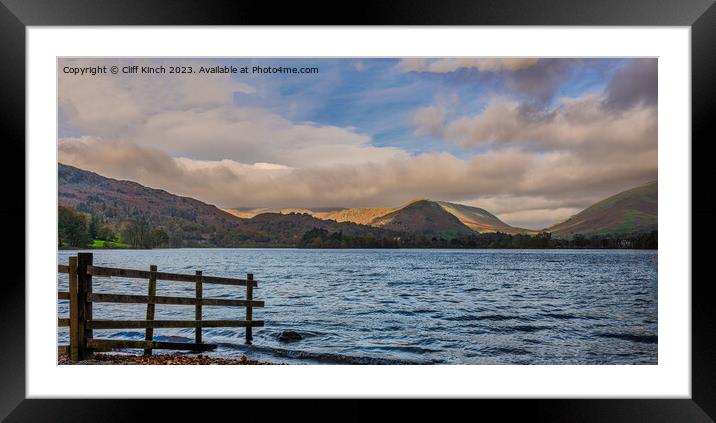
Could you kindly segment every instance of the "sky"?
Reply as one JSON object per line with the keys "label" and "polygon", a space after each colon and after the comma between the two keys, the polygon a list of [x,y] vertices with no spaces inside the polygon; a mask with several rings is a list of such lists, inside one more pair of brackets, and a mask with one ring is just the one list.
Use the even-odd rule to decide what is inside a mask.
{"label": "sky", "polygon": [[[657,58],[494,58],[178,59],[60,59],[58,63],[58,161],[113,178],[129,180],[226,208],[275,207],[395,207],[418,197],[483,207],[511,225],[539,230],[565,219],[601,199],[657,178]],[[191,66],[193,74],[163,74],[123,73],[121,68],[135,66]],[[318,72],[297,74],[252,72],[254,66],[318,68]],[[118,66],[118,74],[77,74],[68,70],[96,66]],[[248,67],[248,73],[198,74],[200,67]]]}

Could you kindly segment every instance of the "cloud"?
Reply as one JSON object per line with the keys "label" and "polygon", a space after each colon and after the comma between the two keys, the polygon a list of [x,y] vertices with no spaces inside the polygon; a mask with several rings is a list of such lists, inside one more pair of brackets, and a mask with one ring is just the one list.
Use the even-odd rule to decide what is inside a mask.
{"label": "cloud", "polygon": [[[359,133],[356,129],[306,122],[294,122],[268,110],[234,104],[233,93],[252,94],[257,90],[252,86],[234,80],[225,75],[194,74],[175,76],[171,74],[147,77],[129,76],[95,76],[79,77],[61,73],[59,96],[60,113],[69,132],[87,135],[115,142],[125,142],[159,149],[171,155],[204,160],[230,159],[240,162],[265,162],[288,166],[302,166],[308,164],[334,164],[368,162],[378,162],[407,155],[404,151],[397,148],[372,146],[370,137]],[[127,60],[119,63],[123,66],[159,65],[165,62],[150,60]],[[64,60],[60,66],[84,66],[97,65],[98,61]],[[191,61],[182,61],[171,65],[191,65],[197,68],[199,64]]]}
{"label": "cloud", "polygon": [[465,204],[483,208],[495,214],[502,220],[514,226],[535,229],[542,229],[564,220],[595,203],[615,193],[614,188],[607,185],[606,189],[599,188],[586,192],[555,193],[545,196],[539,194],[533,195],[501,195],[489,197],[485,197],[464,201]]}
{"label": "cloud", "polygon": [[[657,177],[656,107],[647,85],[620,92],[619,86],[644,74],[648,65],[627,63],[617,71],[603,93],[551,99],[560,76],[568,75],[578,61],[568,60],[561,64],[552,59],[450,59],[402,61],[400,66],[438,74],[466,66],[496,77],[504,77],[515,92],[528,93],[527,97],[492,97],[480,112],[447,119],[461,108],[457,96],[437,91],[433,95],[434,104],[401,115],[400,123],[408,126],[404,140],[392,140],[402,146],[411,142],[410,129],[417,136],[430,135],[464,147],[464,155],[435,152],[412,154],[400,148],[376,144],[375,138],[357,128],[288,119],[290,113],[256,107],[262,103],[250,101],[269,89],[267,80],[253,81],[254,86],[222,76],[200,79],[60,76],[59,100],[62,133],[58,144],[60,161],[110,177],[129,180],[224,207],[322,207],[395,206],[418,197],[470,203],[490,210],[511,224],[540,229],[602,198]],[[360,101],[381,106],[417,90],[415,83],[402,86],[388,85],[360,94]],[[125,64],[165,62],[129,59]],[[66,62],[75,65],[98,63],[80,60]],[[317,102],[326,94],[322,92],[309,95]],[[369,77],[371,66],[367,65],[361,77]],[[332,83],[340,83],[340,75],[332,75]],[[469,93],[461,93],[462,100],[470,102]]]}
{"label": "cloud", "polygon": [[[232,160],[200,160],[172,157],[160,149],[84,137],[79,139],[64,139],[59,142],[59,161],[115,178],[132,180],[154,188],[160,188],[179,195],[190,196],[221,207],[328,207],[395,206],[419,197],[451,201],[467,201],[492,211],[491,207],[506,213],[511,209],[505,207],[499,208],[495,197],[504,197],[506,190],[520,201],[533,197],[551,197],[553,201],[524,203],[532,209],[558,209],[572,206],[575,198],[585,198],[584,192],[611,194],[655,178],[656,162],[653,157],[635,157],[634,162],[616,161],[612,162],[581,158],[564,153],[536,154],[519,150],[494,151],[464,159],[445,153],[431,153],[357,165],[308,165],[298,168],[252,163],[243,163]],[[515,221],[526,222],[527,213],[514,215]]]}
{"label": "cloud", "polygon": [[418,136],[431,135],[440,135],[445,121],[446,112],[444,108],[436,106],[431,106],[418,109],[413,116],[412,122],[415,128],[414,134]]}
{"label": "cloud", "polygon": [[[235,80],[224,74],[165,74],[146,77],[130,74],[83,76],[69,74],[61,71],[59,75],[58,94],[58,102],[61,113],[66,120],[65,124],[73,129],[99,136],[107,136],[132,135],[136,126],[142,124],[147,118],[159,113],[165,113],[171,111],[207,110],[232,104],[233,92],[253,93],[256,89],[248,84]],[[76,59],[61,59],[59,63],[60,69],[69,66],[89,66],[118,64],[122,66],[156,66],[160,65],[191,66],[198,69],[199,64],[207,66],[206,62],[146,59],[100,60]]]}
{"label": "cloud", "polygon": [[527,68],[519,69],[514,72],[505,75],[505,84],[512,91],[523,96],[527,96],[528,101],[542,105],[550,101],[554,96],[557,89],[561,84],[565,83],[573,73],[584,61],[577,59],[551,59],[542,59],[533,66]]}
{"label": "cloud", "polygon": [[231,159],[243,162],[268,162],[297,167],[309,164],[340,164],[382,161],[407,154],[400,149],[391,147],[374,147],[369,136],[358,133],[353,129],[305,122],[295,123],[265,110],[253,108],[229,107],[202,111],[184,111],[160,113],[148,118],[135,128],[131,142],[163,149],[174,155],[208,160]]}
{"label": "cloud", "polygon": [[253,164],[254,167],[258,169],[267,170],[284,170],[291,169],[290,167],[282,165],[270,163],[264,163],[258,162]]}
{"label": "cloud", "polygon": [[[429,131],[433,135],[464,147],[468,151],[481,151],[485,149],[518,149],[544,155],[542,160],[536,161],[530,171],[542,175],[550,174],[549,169],[536,169],[552,160],[558,160],[566,174],[552,176],[563,185],[575,175],[582,175],[594,172],[593,177],[612,179],[609,174],[599,174],[598,169],[582,164],[590,160],[601,163],[601,167],[613,169],[621,165],[644,166],[644,161],[656,172],[658,138],[656,97],[655,60],[628,60],[614,75],[602,93],[583,94],[577,97],[561,97],[548,104],[528,100],[522,101],[509,97],[492,97],[478,114],[465,115],[444,123],[440,128],[436,120],[430,121]],[[545,73],[544,66],[556,69],[556,74],[564,73],[564,67],[573,66],[573,62],[559,63],[554,59],[546,59],[535,66],[513,73],[528,72]],[[617,87],[627,84],[632,81],[630,88],[617,93]],[[541,184],[542,178],[532,179],[532,184]],[[427,108],[417,110],[422,114]]]}
{"label": "cloud", "polygon": [[500,219],[513,226],[531,229],[544,229],[563,221],[582,210],[581,208],[558,208],[554,209],[536,209],[514,212],[503,213],[499,215]]}
{"label": "cloud", "polygon": [[398,63],[397,68],[404,72],[434,73],[439,74],[473,69],[479,72],[470,75],[471,80],[478,83],[497,82],[499,87],[505,92],[509,92],[528,97],[529,101],[541,104],[548,102],[554,95],[557,88],[563,83],[583,64],[583,60],[577,59],[529,58],[453,58],[439,59],[405,58]]}
{"label": "cloud", "polygon": [[573,194],[563,196],[557,195],[550,196],[530,195],[508,195],[486,196],[476,199],[464,201],[464,204],[483,207],[494,213],[501,214],[534,210],[554,209],[563,208],[573,208],[582,209],[602,199],[605,196],[613,193],[608,191],[602,194],[589,192],[575,195]]}
{"label": "cloud", "polygon": [[436,59],[414,58],[403,58],[397,65],[400,70],[407,72],[449,73],[462,69],[475,69],[481,72],[514,71],[531,67],[538,63],[539,59],[535,58],[452,58]]}
{"label": "cloud", "polygon": [[446,124],[442,132],[444,138],[457,143],[467,148],[482,146],[519,146],[538,151],[564,150],[593,155],[598,153],[614,159],[613,152],[632,153],[657,148],[657,113],[654,107],[638,107],[615,113],[602,107],[603,99],[599,96],[589,95],[577,98],[561,98],[555,108],[538,112],[526,112],[521,103],[507,99],[494,99],[479,115],[462,117]]}
{"label": "cloud", "polygon": [[637,106],[656,106],[658,98],[658,59],[644,58],[646,59],[633,59],[627,62],[624,66],[617,70],[609,82],[606,88],[606,98],[604,104],[607,107],[622,110]]}

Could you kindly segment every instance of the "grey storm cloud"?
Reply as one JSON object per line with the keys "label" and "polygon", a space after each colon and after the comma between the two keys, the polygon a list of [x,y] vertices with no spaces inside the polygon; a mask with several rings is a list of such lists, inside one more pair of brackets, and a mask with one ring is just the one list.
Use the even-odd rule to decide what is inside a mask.
{"label": "grey storm cloud", "polygon": [[657,116],[654,107],[638,107],[616,114],[602,107],[603,101],[600,96],[585,96],[580,98],[570,99],[562,99],[554,111],[547,113],[527,112],[521,103],[506,99],[495,99],[479,114],[472,116],[463,116],[447,123],[442,134],[445,139],[462,146],[467,149],[486,146],[495,148],[511,146],[517,146],[534,151],[562,151],[594,157],[607,157],[611,151],[626,154],[654,149],[657,144]]}
{"label": "grey storm cloud", "polygon": [[606,98],[604,103],[605,107],[621,110],[627,109],[635,106],[644,105],[652,106],[657,104],[658,96],[658,59],[654,58],[646,58],[642,59],[631,59],[613,75],[606,88]]}
{"label": "grey storm cloud", "polygon": [[428,60],[421,58],[402,59],[397,66],[400,70],[408,72],[438,73],[446,73],[461,70],[475,70],[469,75],[474,75],[483,80],[503,79],[508,89],[528,97],[533,102],[542,104],[548,101],[553,97],[557,87],[583,63],[582,59],[571,59],[533,58],[525,57],[523,58],[472,58]]}
{"label": "grey storm cloud", "polygon": [[544,103],[552,99],[557,88],[568,76],[572,74],[581,61],[577,59],[568,60],[562,59],[541,59],[536,63],[530,67],[520,69],[510,73],[504,73],[508,86],[513,90],[526,95],[533,101],[539,103]]}
{"label": "grey storm cloud", "polygon": [[417,135],[429,132],[468,149],[485,146],[492,148],[517,147],[533,151],[566,151],[584,156],[605,157],[614,152],[620,152],[628,157],[632,154],[657,149],[657,68],[655,59],[634,59],[626,61],[614,74],[602,93],[591,93],[576,97],[561,97],[553,100],[548,104],[540,102],[551,96],[555,86],[551,83],[562,78],[578,62],[547,59],[529,67],[513,72],[515,83],[522,84],[522,88],[528,90],[538,86],[529,99],[516,99],[504,96],[491,98],[483,110],[476,114],[459,116],[449,121],[443,119],[441,128],[439,119],[427,119],[434,107],[424,107],[416,111],[413,122]]}

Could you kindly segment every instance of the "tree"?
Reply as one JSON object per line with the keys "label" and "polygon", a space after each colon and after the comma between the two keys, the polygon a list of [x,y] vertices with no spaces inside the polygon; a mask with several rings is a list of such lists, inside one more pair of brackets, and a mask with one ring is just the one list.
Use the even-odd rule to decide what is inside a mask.
{"label": "tree", "polygon": [[89,223],[88,227],[89,235],[92,239],[96,239],[100,237],[98,237],[98,232],[100,224],[100,222],[99,217],[92,213]]}
{"label": "tree", "polygon": [[123,238],[125,242],[129,244],[134,248],[152,248],[152,242],[149,222],[143,215],[138,215],[138,216],[129,221],[125,226],[123,233]]}
{"label": "tree", "polygon": [[163,228],[159,227],[152,230],[151,235],[152,247],[165,247],[169,245],[169,235]]}
{"label": "tree", "polygon": [[170,247],[174,248],[178,248],[184,246],[184,234],[182,230],[176,222],[172,222],[167,229],[169,237],[168,243]]}
{"label": "tree", "polygon": [[92,241],[89,233],[89,220],[86,215],[78,212],[70,208],[62,206],[58,206],[58,236],[60,246],[76,247],[81,248],[85,247]]}
{"label": "tree", "polygon": [[102,240],[108,241],[112,241],[117,237],[112,226],[108,224],[104,224],[97,229],[96,238]]}

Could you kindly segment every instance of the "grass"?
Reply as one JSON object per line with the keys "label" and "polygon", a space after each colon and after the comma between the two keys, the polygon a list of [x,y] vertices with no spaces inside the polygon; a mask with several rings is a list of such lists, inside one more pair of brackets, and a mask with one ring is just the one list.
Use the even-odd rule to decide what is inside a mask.
{"label": "grass", "polygon": [[90,245],[91,248],[130,248],[130,245],[125,243],[110,241],[100,240],[96,240],[95,238]]}

